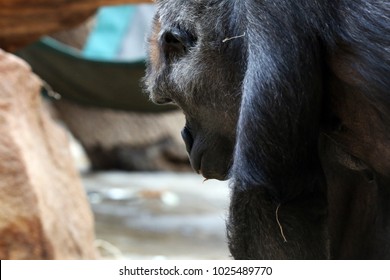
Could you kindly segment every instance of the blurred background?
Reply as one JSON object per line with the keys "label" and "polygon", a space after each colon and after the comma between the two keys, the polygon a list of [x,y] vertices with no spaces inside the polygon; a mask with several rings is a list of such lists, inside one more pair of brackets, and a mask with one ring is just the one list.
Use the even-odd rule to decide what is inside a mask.
{"label": "blurred background", "polygon": [[141,79],[144,75],[147,50],[147,35],[150,29],[155,8],[153,4],[104,7],[82,24],[73,29],[53,34],[18,51],[18,55],[28,62],[44,83],[43,95],[47,109],[56,121],[66,128],[69,133],[73,158],[79,171],[95,217],[96,244],[103,259],[228,259],[225,224],[228,207],[229,194],[228,183],[212,180],[206,181],[192,171],[180,133],[185,121],[182,112],[175,107],[153,105],[143,91]]}

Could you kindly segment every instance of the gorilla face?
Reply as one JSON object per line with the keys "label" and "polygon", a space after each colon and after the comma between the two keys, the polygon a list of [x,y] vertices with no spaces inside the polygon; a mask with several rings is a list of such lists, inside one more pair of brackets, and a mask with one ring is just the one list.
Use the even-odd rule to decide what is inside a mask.
{"label": "gorilla face", "polygon": [[[241,98],[241,88],[246,66],[245,34],[240,28],[239,19],[225,20],[222,13],[233,10],[235,5],[225,1],[212,1],[162,0],[157,2],[158,10],[154,20],[154,27],[149,39],[149,58],[147,72],[145,79],[145,85],[152,101],[158,104],[174,103],[182,109],[186,117],[186,125],[182,132],[193,169],[208,179],[226,179],[232,162],[232,156],[235,142],[236,128]],[[228,39],[236,36],[236,39]]]}

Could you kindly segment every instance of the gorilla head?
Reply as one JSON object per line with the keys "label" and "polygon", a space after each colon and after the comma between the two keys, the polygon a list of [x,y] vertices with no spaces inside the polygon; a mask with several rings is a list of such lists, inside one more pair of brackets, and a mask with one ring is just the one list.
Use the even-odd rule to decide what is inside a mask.
{"label": "gorilla head", "polygon": [[[239,18],[228,21],[218,20],[225,18],[221,15],[231,8],[226,1],[158,1],[159,8],[154,20],[154,27],[150,38],[149,63],[145,83],[152,101],[159,104],[174,103],[182,109],[186,117],[186,125],[182,132],[192,166],[195,170],[206,178],[227,179],[232,160],[232,156],[235,140],[235,129],[238,117],[241,95],[241,87],[245,69],[245,53],[242,49],[245,41],[245,36],[230,40],[230,38],[244,33],[237,22]],[[182,9],[171,9],[175,6]]]}

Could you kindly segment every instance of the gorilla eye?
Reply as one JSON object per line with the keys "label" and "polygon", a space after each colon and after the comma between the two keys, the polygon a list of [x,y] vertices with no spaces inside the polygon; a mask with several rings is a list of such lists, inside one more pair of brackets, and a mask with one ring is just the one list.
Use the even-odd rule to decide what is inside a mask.
{"label": "gorilla eye", "polygon": [[166,59],[168,59],[182,55],[186,54],[189,49],[194,46],[196,42],[196,38],[188,32],[177,28],[173,28],[168,30],[164,30],[160,38],[161,48],[163,52]]}

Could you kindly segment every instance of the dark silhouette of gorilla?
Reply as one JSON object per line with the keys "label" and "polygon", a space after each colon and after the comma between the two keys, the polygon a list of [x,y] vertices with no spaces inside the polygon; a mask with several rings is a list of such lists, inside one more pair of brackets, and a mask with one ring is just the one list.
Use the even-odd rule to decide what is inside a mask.
{"label": "dark silhouette of gorilla", "polygon": [[235,259],[390,259],[390,2],[386,0],[196,0],[160,0],[150,40],[149,61],[145,84],[152,100],[158,104],[175,103],[184,111],[187,122],[182,134],[194,169],[206,178],[231,179],[232,197],[227,229],[231,254]]}

